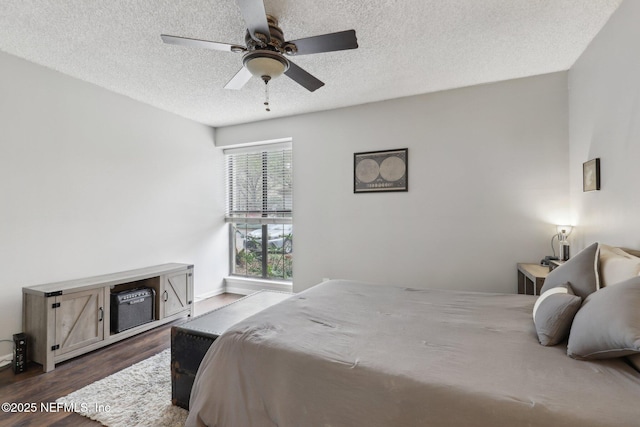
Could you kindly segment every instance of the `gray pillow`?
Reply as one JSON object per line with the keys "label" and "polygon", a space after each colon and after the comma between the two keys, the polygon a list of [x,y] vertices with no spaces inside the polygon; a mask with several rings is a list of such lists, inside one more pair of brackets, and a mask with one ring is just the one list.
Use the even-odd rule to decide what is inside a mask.
{"label": "gray pillow", "polygon": [[576,313],[580,308],[582,301],[580,297],[575,295],[571,289],[570,285],[568,283],[548,290],[539,297],[534,306],[533,314],[534,322],[539,341],[542,345],[547,346],[555,345],[564,340],[567,336],[571,327],[572,322]]}
{"label": "gray pillow", "polygon": [[640,353],[640,277],[635,277],[615,285],[603,288],[592,294],[586,299],[574,319],[570,332],[567,354],[575,359],[598,359],[618,357]]}
{"label": "gray pillow", "polygon": [[562,265],[558,267],[548,274],[541,290],[541,294],[550,289],[564,284],[569,282],[575,294],[583,299],[597,290],[596,273],[596,256],[598,247],[598,243],[594,243],[577,254]]}

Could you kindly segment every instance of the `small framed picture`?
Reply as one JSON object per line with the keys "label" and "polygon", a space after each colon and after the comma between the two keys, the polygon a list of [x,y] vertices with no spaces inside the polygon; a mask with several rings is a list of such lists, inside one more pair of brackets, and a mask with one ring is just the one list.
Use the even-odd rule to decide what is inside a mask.
{"label": "small framed picture", "polygon": [[354,156],[354,193],[390,192],[391,191],[408,191],[408,148],[401,149],[355,153]]}
{"label": "small framed picture", "polygon": [[593,191],[596,190],[600,190],[600,158],[596,158],[583,163],[583,192]]}

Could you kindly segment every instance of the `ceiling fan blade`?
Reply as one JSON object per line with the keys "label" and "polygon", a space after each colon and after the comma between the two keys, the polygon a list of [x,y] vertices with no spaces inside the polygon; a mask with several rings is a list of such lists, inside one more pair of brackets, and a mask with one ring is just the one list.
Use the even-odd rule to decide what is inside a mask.
{"label": "ceiling fan blade", "polygon": [[221,51],[234,52],[241,52],[246,51],[246,48],[242,46],[195,39],[176,36],[162,34],[161,37],[164,43],[184,46],[191,47],[195,47]]}
{"label": "ceiling fan blade", "polygon": [[297,55],[302,55],[343,50],[354,49],[358,47],[355,30],[347,30],[344,31],[294,40],[287,42],[295,45],[297,49]]}
{"label": "ceiling fan blade", "polygon": [[237,0],[237,4],[240,9],[249,33],[254,40],[261,42],[255,35],[256,32],[260,33],[266,36],[266,42],[270,41],[270,32],[263,0]]}
{"label": "ceiling fan blade", "polygon": [[242,67],[238,73],[223,87],[226,89],[239,90],[251,79],[252,75],[246,67]]}
{"label": "ceiling fan blade", "polygon": [[315,77],[292,62],[288,60],[289,64],[289,69],[284,73],[293,80],[310,91],[312,92],[318,89],[324,85],[324,83]]}

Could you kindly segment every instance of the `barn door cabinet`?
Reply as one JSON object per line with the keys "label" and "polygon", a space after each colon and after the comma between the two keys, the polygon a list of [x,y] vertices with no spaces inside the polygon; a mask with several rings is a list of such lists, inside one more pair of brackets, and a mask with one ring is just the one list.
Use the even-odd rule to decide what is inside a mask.
{"label": "barn door cabinet", "polygon": [[[52,371],[57,363],[124,339],[193,313],[193,265],[172,263],[117,273],[74,280],[26,287],[23,288],[23,328],[27,336],[28,359],[42,365],[45,372]],[[154,313],[151,321],[120,332],[112,332],[110,318],[111,294],[138,288],[151,288],[155,290]]]}
{"label": "barn door cabinet", "polygon": [[161,316],[164,317],[173,316],[190,309],[193,299],[193,274],[189,271],[181,271],[176,273],[165,275],[162,282],[162,293],[160,294],[162,303]]}

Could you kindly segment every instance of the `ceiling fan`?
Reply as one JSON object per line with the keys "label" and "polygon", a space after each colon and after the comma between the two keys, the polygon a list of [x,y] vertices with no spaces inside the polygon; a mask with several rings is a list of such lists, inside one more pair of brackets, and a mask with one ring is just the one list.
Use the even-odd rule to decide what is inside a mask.
{"label": "ceiling fan", "polygon": [[266,14],[263,0],[236,0],[247,27],[245,38],[245,46],[161,34],[164,43],[244,54],[242,60],[243,66],[239,72],[225,85],[225,89],[240,89],[254,76],[260,77],[266,84],[272,79],[284,74],[308,90],[312,92],[323,86],[324,83],[292,62],[287,57],[358,48],[355,30],[349,30],[294,40],[286,41],[275,17]]}

